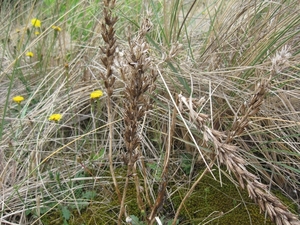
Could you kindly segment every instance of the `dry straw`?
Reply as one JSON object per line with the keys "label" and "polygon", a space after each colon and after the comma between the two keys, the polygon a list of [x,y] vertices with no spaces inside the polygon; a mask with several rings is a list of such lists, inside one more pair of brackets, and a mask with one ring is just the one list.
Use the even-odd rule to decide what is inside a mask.
{"label": "dry straw", "polygon": [[103,0],[104,4],[103,15],[104,18],[101,24],[101,34],[103,39],[105,43],[105,46],[100,48],[103,54],[101,60],[106,69],[106,73],[101,72],[100,75],[104,82],[105,87],[107,92],[107,110],[108,114],[109,134],[109,154],[110,170],[115,188],[119,201],[121,201],[121,195],[115,175],[114,171],[113,158],[113,125],[111,97],[112,97],[114,88],[115,78],[113,75],[113,67],[116,51],[116,45],[115,30],[114,26],[118,19],[117,17],[112,15],[112,11],[115,6],[115,0],[112,1],[108,0]]}
{"label": "dry straw", "polygon": [[139,127],[142,120],[146,113],[152,106],[149,95],[150,96],[154,88],[154,83],[157,77],[157,75],[153,69],[151,69],[151,59],[149,55],[149,48],[145,38],[146,33],[150,31],[152,24],[150,20],[144,19],[137,35],[134,39],[129,38],[129,50],[126,59],[127,63],[120,68],[121,77],[126,85],[124,95],[125,100],[124,105],[124,124],[125,126],[124,139],[126,150],[123,154],[123,160],[127,168],[127,175],[125,183],[119,216],[119,224],[121,224],[121,219],[125,211],[125,200],[130,177],[134,177],[138,207],[141,211],[145,211],[145,204],[141,197],[141,192],[142,190],[138,176],[137,177],[136,164],[137,160],[142,156],[139,150],[140,140],[140,134]]}
{"label": "dry straw", "polygon": [[[268,91],[268,89],[272,76],[282,69],[289,57],[288,48],[284,47],[272,60],[271,76],[267,79],[264,79],[256,85],[254,93],[248,102],[243,103],[238,113],[241,116],[236,116],[231,129],[229,132],[222,132],[209,127],[207,124],[208,120],[208,115],[196,112],[197,105],[195,99],[187,98],[180,93],[178,97],[179,101],[179,108],[181,112],[188,113],[192,122],[203,135],[203,139],[208,146],[211,145],[214,149],[213,153],[210,157],[212,161],[218,160],[221,164],[226,165],[227,169],[232,172],[238,181],[241,188],[247,189],[250,198],[252,198],[259,206],[261,210],[267,212],[272,221],[279,225],[283,224],[288,225],[293,225],[300,224],[298,217],[290,212],[281,202],[278,198],[269,192],[268,186],[260,182],[258,177],[247,170],[247,161],[238,153],[242,150],[232,143],[235,137],[240,136],[248,125],[250,118],[256,115]],[[174,224],[179,214],[180,210],[184,202],[183,200],[175,215]],[[200,180],[198,179],[187,195],[189,195],[193,189]]]}

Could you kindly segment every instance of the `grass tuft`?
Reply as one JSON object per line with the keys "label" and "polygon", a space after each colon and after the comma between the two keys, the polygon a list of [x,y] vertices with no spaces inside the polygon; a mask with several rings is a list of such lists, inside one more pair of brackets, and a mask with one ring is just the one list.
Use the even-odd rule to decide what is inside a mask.
{"label": "grass tuft", "polygon": [[260,1],[192,1],[186,0],[164,1],[114,0],[92,1],[75,0],[17,1],[1,0],[0,7],[0,188],[1,193],[0,224],[212,224],[231,223],[268,224],[299,224],[300,167],[299,132],[300,91],[299,86],[299,30],[300,24],[299,5],[296,0]]}

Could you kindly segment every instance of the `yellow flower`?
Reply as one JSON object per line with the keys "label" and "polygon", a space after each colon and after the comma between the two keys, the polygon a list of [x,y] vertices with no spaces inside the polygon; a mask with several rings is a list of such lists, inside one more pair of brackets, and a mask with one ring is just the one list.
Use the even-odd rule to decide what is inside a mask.
{"label": "yellow flower", "polygon": [[93,99],[97,99],[101,97],[102,95],[103,97],[103,92],[100,90],[95,90],[97,91],[93,91],[90,95],[90,98]]}
{"label": "yellow flower", "polygon": [[58,26],[54,26],[53,24],[52,29],[54,29],[56,31],[61,31],[61,28]]}
{"label": "yellow flower", "polygon": [[33,52],[26,52],[26,56],[31,57],[35,56],[34,55]]}
{"label": "yellow flower", "polygon": [[53,114],[47,119],[50,121],[57,121],[57,122],[61,120],[62,116],[61,114]]}
{"label": "yellow flower", "polygon": [[41,33],[39,31],[35,31],[35,35],[37,36]]}
{"label": "yellow flower", "polygon": [[24,97],[20,96],[15,96],[14,98],[13,96],[13,101],[18,104],[20,104],[23,100],[24,102]]}
{"label": "yellow flower", "polygon": [[31,21],[31,23],[33,26],[38,28],[41,27],[41,21],[35,18],[34,17]]}

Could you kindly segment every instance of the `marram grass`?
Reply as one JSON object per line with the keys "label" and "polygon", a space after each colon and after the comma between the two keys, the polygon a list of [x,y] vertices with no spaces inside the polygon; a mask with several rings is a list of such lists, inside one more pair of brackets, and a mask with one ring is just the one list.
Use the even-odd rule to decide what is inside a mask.
{"label": "marram grass", "polygon": [[169,1],[139,0],[117,1],[110,0],[92,1],[69,0],[62,3],[58,1],[3,1],[0,7],[0,116],[0,183],[1,197],[0,224],[131,224],[241,224],[299,224],[299,98],[299,30],[300,24],[299,5],[296,0],[260,1],[191,1],[183,0]]}

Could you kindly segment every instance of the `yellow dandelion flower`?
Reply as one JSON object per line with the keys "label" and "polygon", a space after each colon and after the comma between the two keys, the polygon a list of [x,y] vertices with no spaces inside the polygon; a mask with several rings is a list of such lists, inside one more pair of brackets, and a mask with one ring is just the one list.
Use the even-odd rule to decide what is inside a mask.
{"label": "yellow dandelion flower", "polygon": [[62,116],[61,114],[53,114],[47,119],[50,121],[57,121],[57,122],[61,120]]}
{"label": "yellow dandelion flower", "polygon": [[35,35],[37,36],[41,33],[39,31],[35,31]]}
{"label": "yellow dandelion flower", "polygon": [[26,52],[26,56],[31,57],[35,56],[34,55],[33,52]]}
{"label": "yellow dandelion flower", "polygon": [[41,21],[35,18],[34,17],[31,21],[31,23],[33,26],[38,28],[41,27]]}
{"label": "yellow dandelion flower", "polygon": [[90,98],[93,99],[97,99],[101,97],[102,95],[103,97],[103,92],[100,90],[95,90],[97,91],[93,91],[90,95]]}
{"label": "yellow dandelion flower", "polygon": [[58,26],[52,26],[52,30],[53,29],[56,31],[61,31],[61,28]]}
{"label": "yellow dandelion flower", "polygon": [[14,96],[12,100],[16,103],[19,104],[23,101],[24,101],[24,97],[20,96],[15,96],[15,98]]}

